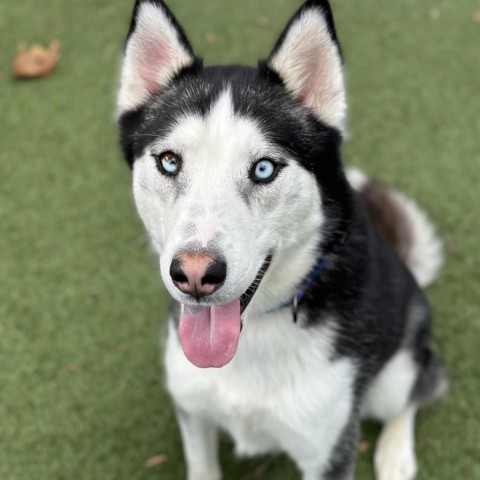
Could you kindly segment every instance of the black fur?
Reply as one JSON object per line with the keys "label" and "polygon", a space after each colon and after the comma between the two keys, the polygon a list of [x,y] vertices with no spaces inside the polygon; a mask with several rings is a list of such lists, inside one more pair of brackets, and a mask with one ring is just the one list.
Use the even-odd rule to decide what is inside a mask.
{"label": "black fur", "polygon": [[[408,306],[413,302],[423,305],[428,312],[428,304],[411,274],[393,251],[387,246],[374,229],[367,218],[362,204],[357,198],[354,204],[350,238],[340,250],[327,258],[325,268],[305,296],[300,308],[307,315],[307,327],[316,324],[326,318],[335,318],[338,337],[336,348],[338,356],[354,357],[361,365],[357,382],[357,393],[361,396],[370,381],[401,346],[415,352],[419,347],[423,349],[425,334],[430,328],[430,318],[428,314],[415,321],[415,325],[409,326]],[[410,331],[410,338],[407,345],[404,341],[407,331]]]}
{"label": "black fur", "polygon": [[336,444],[327,469],[323,476],[324,480],[350,480],[353,478],[354,464],[354,459],[356,458],[360,436],[359,419],[359,412],[354,410],[351,415],[350,419]]}

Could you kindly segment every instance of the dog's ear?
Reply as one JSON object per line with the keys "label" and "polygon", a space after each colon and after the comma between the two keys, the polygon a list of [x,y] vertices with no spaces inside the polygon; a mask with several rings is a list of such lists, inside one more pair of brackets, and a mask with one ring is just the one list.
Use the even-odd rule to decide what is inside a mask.
{"label": "dog's ear", "polygon": [[171,79],[183,69],[194,64],[196,59],[191,46],[177,21],[162,0],[137,0],[134,9],[129,33],[127,39],[121,74],[121,80],[117,103],[117,112],[119,116],[123,113],[141,106],[151,94],[159,92],[166,87]]}
{"label": "dog's ear", "polygon": [[301,102],[312,109],[315,115],[323,122],[336,128],[343,134],[345,129],[346,109],[346,100],[343,74],[341,49],[337,39],[330,6],[326,0],[308,0],[298,11],[291,20],[277,42],[270,56],[266,62],[267,67],[279,75],[287,89]]}

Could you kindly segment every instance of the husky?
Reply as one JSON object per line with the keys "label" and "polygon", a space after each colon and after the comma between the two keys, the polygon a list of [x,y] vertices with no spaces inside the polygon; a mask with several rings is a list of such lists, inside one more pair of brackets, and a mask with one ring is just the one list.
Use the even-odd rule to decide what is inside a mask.
{"label": "husky", "polygon": [[218,457],[218,434],[222,430],[232,437],[237,455],[250,456],[283,451],[295,462],[304,480],[353,479],[361,419],[376,419],[384,424],[373,456],[377,480],[412,480],[418,471],[414,450],[414,423],[417,410],[445,395],[448,375],[432,344],[429,306],[420,288],[433,281],[441,264],[441,243],[427,217],[413,201],[356,170],[346,171],[341,163],[341,145],[345,136],[346,104],[342,54],[327,0],[307,0],[291,19],[267,59],[254,66],[203,66],[173,14],[161,0],[136,0],[126,43],[117,103],[121,148],[132,170],[134,200],[159,260],[162,279],[172,299],[165,348],[166,386],[173,400],[183,441],[188,480],[220,480],[222,475]]}

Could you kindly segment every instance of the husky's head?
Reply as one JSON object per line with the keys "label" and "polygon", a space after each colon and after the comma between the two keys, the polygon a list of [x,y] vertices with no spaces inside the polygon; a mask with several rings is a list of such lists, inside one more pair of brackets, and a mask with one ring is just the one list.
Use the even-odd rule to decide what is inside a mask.
{"label": "husky's head", "polygon": [[328,2],[308,0],[289,23],[267,60],[259,63],[259,67],[205,67],[195,55],[182,29],[161,0],[137,0],[127,41],[118,100],[118,111],[123,151],[133,170],[134,196],[138,210],[160,259],[162,278],[170,294],[183,305],[179,328],[181,342],[186,356],[197,366],[222,366],[229,362],[236,350],[241,328],[240,313],[265,313],[288,300],[316,262],[342,240],[349,222],[350,194],[340,163],[339,150],[344,129],[346,108],[341,55]]}

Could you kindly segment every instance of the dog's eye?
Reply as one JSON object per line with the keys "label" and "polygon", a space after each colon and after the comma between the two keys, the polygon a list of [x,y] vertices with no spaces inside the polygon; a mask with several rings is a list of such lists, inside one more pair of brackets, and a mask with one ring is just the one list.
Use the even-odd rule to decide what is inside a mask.
{"label": "dog's eye", "polygon": [[179,172],[181,167],[182,161],[180,156],[172,152],[168,151],[156,156],[155,157],[157,167],[159,171],[163,174],[167,176],[176,176]]}
{"label": "dog's eye", "polygon": [[274,180],[279,170],[279,165],[272,161],[268,159],[261,159],[252,166],[251,173],[251,178],[254,182],[259,183],[268,183]]}

